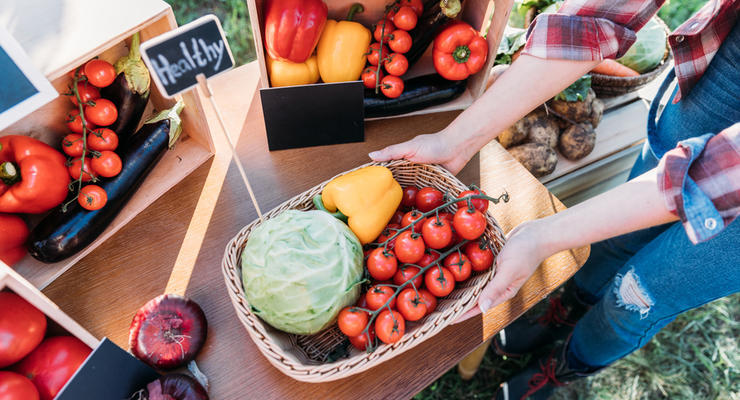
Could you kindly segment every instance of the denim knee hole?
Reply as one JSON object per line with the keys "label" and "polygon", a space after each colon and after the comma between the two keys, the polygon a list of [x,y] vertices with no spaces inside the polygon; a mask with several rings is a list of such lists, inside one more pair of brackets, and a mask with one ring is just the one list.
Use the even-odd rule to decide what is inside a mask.
{"label": "denim knee hole", "polygon": [[623,275],[617,275],[615,278],[615,284],[614,291],[617,301],[617,305],[631,311],[639,312],[641,319],[645,319],[654,303],[641,284],[633,268]]}

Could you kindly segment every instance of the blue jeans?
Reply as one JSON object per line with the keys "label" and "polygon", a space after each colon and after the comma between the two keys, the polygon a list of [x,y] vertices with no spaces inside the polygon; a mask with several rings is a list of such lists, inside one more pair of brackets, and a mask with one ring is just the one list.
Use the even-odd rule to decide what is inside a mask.
{"label": "blue jeans", "polygon": [[[571,367],[586,371],[606,366],[643,346],[661,329],[682,313],[717,299],[740,291],[740,223],[737,219],[711,240],[695,245],[690,242],[680,222],[663,225],[625,235],[594,244],[588,261],[574,277],[575,286],[584,301],[593,306],[576,325],[568,346],[567,357]],[[668,103],[656,125],[655,120],[657,105],[674,77],[673,73],[668,76],[652,105],[648,125],[648,141],[631,172],[630,179],[655,167],[665,152],[675,147],[678,141],[707,133],[717,133],[740,120],[740,23],[736,23],[698,83],[678,104]]]}

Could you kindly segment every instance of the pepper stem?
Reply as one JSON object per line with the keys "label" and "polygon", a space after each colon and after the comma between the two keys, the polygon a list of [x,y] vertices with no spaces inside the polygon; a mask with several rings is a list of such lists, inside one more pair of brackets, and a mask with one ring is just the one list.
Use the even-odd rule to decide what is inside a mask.
{"label": "pepper stem", "polygon": [[364,7],[362,4],[358,3],[354,3],[350,8],[346,19],[348,21],[352,21],[355,15],[355,14],[364,12]]}
{"label": "pepper stem", "polygon": [[20,174],[16,165],[11,162],[7,161],[0,164],[0,179],[7,185],[11,185],[15,183],[20,180]]}
{"label": "pepper stem", "polygon": [[332,212],[327,209],[323,203],[322,199],[321,194],[316,194],[312,200],[315,206],[318,210],[326,212],[336,218],[346,223],[348,221],[348,217],[344,215],[341,211],[337,210],[336,212]]}
{"label": "pepper stem", "polygon": [[466,63],[470,57],[471,53],[470,48],[466,45],[461,45],[456,48],[452,54],[455,61],[458,63],[463,64],[461,63]]}

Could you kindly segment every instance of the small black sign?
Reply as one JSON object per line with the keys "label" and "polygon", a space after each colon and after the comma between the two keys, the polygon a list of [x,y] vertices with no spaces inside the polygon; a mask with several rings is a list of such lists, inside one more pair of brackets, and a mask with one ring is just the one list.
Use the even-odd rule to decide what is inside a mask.
{"label": "small black sign", "polygon": [[141,45],[141,54],[157,86],[166,97],[170,98],[177,94],[194,86],[198,83],[196,77],[200,74],[204,74],[208,78],[231,69],[234,65],[234,60],[217,16],[211,15],[206,15],[179,28],[147,41]]}

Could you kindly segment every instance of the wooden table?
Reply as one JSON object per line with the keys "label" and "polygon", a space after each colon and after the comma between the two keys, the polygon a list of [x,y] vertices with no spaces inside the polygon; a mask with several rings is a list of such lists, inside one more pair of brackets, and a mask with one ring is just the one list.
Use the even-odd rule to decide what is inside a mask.
{"label": "wooden table", "polygon": [[[187,294],[204,308],[209,322],[208,340],[198,359],[199,366],[210,378],[212,399],[256,398],[263,399],[316,398],[408,398],[429,384],[491,336],[561,284],[586,260],[588,249],[561,253],[547,260],[516,298],[490,311],[483,320],[477,318],[449,327],[427,342],[376,368],[343,380],[322,384],[307,384],[292,380],[274,369],[259,352],[236,317],[226,291],[220,265],[226,243],[245,225],[257,217],[236,169],[231,163],[224,141],[219,140],[217,155],[148,208],[114,236],[46,288],[44,292],[67,313],[98,337],[106,336],[122,347],[127,348],[128,327],[136,310],[148,300],[164,292]],[[362,143],[273,152],[268,151],[257,89],[258,70],[255,64],[249,64],[214,79],[212,84],[216,99],[237,142],[237,151],[246,168],[260,205],[264,211],[334,175],[368,161],[367,152],[425,133],[435,132],[448,124],[458,113],[454,112],[370,122],[366,128],[366,142]],[[495,206],[492,211],[506,232],[522,221],[550,214],[563,206],[496,143],[491,143],[458,176],[466,183],[480,182],[487,192],[495,194],[507,189],[512,199],[508,204]],[[213,115],[207,115],[213,129],[218,129]]]}

